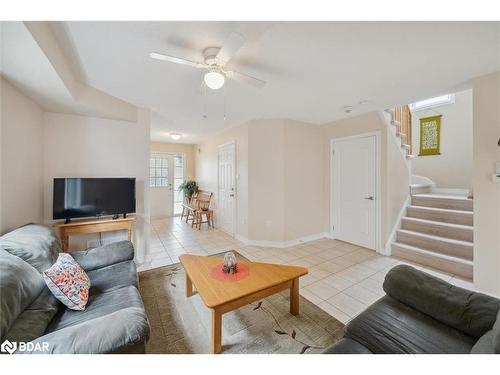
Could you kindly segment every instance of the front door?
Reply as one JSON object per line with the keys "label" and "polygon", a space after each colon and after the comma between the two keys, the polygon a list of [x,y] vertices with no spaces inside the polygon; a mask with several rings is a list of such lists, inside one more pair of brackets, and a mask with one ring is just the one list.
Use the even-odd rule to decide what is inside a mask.
{"label": "front door", "polygon": [[152,153],[150,159],[150,214],[152,218],[159,218],[172,217],[174,214],[174,194],[173,190],[174,170],[174,156],[166,153]]}
{"label": "front door", "polygon": [[332,217],[333,223],[332,228],[334,237],[344,241],[349,242],[372,249],[377,249],[377,198],[377,160],[376,139],[375,135],[366,136],[336,140],[332,141],[332,174],[333,178],[332,185],[332,195],[333,199],[332,206],[333,213]]}
{"label": "front door", "polygon": [[230,235],[234,236],[235,230],[235,218],[236,196],[236,164],[235,143],[234,142],[219,146],[218,155],[218,184],[217,207],[217,226]]}

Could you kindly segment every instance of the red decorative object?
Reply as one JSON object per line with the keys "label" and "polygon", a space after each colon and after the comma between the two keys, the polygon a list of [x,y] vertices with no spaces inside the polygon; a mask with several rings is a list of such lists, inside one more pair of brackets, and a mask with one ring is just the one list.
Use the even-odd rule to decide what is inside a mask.
{"label": "red decorative object", "polygon": [[213,267],[210,272],[210,276],[215,279],[219,281],[226,282],[234,282],[239,281],[245,278],[249,275],[250,271],[248,265],[244,263],[238,262],[238,272],[233,274],[229,273],[223,273],[223,262]]}

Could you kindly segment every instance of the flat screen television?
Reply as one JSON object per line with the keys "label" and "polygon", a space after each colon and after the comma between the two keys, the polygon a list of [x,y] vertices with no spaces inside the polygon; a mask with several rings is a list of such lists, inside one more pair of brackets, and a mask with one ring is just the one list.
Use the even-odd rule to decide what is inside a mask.
{"label": "flat screen television", "polygon": [[135,213],[136,206],[135,189],[135,178],[54,178],[53,191],[53,219],[64,219],[68,220],[73,218],[92,217],[123,214],[125,216],[129,213]]}

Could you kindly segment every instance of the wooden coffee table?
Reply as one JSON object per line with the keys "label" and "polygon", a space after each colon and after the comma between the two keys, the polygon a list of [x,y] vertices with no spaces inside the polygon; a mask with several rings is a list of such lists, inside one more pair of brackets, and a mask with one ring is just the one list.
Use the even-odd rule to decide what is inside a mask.
{"label": "wooden coffee table", "polygon": [[215,257],[188,255],[183,255],[179,258],[186,272],[186,296],[190,297],[193,293],[193,283],[206,306],[212,310],[212,326],[211,353],[218,353],[222,351],[221,339],[222,333],[222,315],[228,312],[287,289],[290,289],[290,314],[299,315],[299,277],[306,275],[308,270],[302,267],[263,263],[238,261],[238,265],[246,269],[249,275],[238,281],[221,281],[214,277],[211,273],[215,267],[223,262],[223,258]]}

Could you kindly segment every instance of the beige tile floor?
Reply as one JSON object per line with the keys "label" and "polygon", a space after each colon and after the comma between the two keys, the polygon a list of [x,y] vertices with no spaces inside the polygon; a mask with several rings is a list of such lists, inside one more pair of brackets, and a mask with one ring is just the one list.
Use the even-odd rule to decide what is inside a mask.
{"label": "beige tile floor", "polygon": [[[150,250],[145,262],[138,270],[143,270],[155,268],[178,262],[178,257],[185,253],[200,255],[209,255],[231,250],[235,250],[252,261],[306,266],[309,270],[309,274],[301,279],[300,294],[345,324],[383,295],[382,283],[387,272],[396,265],[411,263],[380,255],[370,250],[333,239],[322,239],[287,248],[278,248],[247,246],[218,229],[209,229],[205,226],[200,230],[192,229],[190,224],[182,223],[179,217],[152,221]],[[472,289],[472,283],[457,276],[412,264],[415,267],[461,287]]]}

